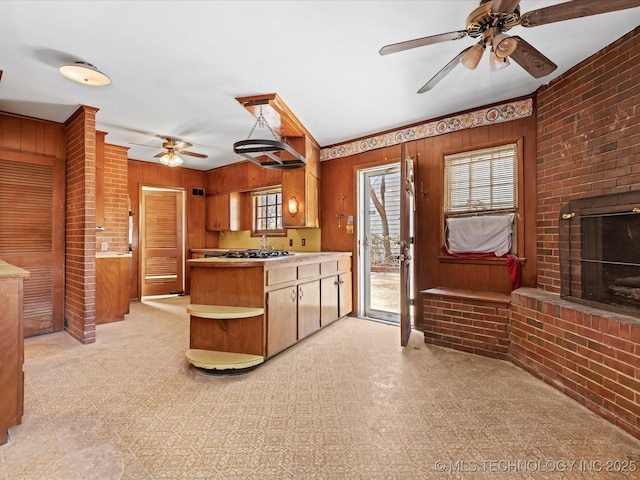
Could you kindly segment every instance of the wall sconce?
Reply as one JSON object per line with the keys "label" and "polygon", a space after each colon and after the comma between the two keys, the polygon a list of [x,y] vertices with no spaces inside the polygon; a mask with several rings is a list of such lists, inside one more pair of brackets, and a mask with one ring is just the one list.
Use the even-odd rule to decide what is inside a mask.
{"label": "wall sconce", "polygon": [[295,216],[298,212],[298,209],[299,203],[296,197],[294,196],[293,196],[289,199],[288,204],[288,211],[291,216]]}

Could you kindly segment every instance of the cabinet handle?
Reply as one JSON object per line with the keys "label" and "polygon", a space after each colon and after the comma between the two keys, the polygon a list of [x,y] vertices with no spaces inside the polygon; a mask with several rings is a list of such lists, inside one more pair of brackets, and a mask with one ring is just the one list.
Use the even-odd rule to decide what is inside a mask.
{"label": "cabinet handle", "polygon": [[299,299],[301,300],[303,297],[303,292],[302,288],[299,288]]}
{"label": "cabinet handle", "polygon": [[296,294],[295,290],[296,289],[292,290],[290,297],[292,300],[292,302],[295,302],[296,298]]}

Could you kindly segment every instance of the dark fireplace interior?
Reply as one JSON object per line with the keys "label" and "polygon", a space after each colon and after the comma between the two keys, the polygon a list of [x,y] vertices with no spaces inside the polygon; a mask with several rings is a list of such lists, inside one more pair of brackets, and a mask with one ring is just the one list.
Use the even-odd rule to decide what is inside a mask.
{"label": "dark fireplace interior", "polygon": [[586,198],[570,201],[561,211],[559,234],[560,239],[561,296],[571,301],[635,316],[640,316],[640,192],[627,192],[618,194]]}

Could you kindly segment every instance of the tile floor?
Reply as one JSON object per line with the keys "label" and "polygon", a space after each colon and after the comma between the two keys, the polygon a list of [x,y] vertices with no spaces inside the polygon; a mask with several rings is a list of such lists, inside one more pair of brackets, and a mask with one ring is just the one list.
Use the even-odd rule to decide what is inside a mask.
{"label": "tile floor", "polygon": [[330,479],[495,479],[638,478],[638,472],[619,473],[614,470],[640,468],[640,442],[510,363],[425,345],[419,332],[413,332],[408,348],[400,348],[398,327],[352,318],[336,322],[250,372],[241,375],[212,377],[192,369],[183,358],[188,342],[187,296],[133,304],[126,321],[98,326],[96,344],[82,345],[63,332],[25,340],[25,412],[22,425],[10,429],[11,442],[0,447],[0,479]]}

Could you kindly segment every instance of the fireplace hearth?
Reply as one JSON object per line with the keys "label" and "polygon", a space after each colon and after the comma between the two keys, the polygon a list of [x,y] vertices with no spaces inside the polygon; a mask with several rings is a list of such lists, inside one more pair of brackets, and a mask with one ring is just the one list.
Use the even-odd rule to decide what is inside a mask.
{"label": "fireplace hearth", "polygon": [[640,191],[636,191],[572,200],[561,209],[559,224],[560,265],[561,277],[561,296],[567,300],[609,310],[640,317]]}

